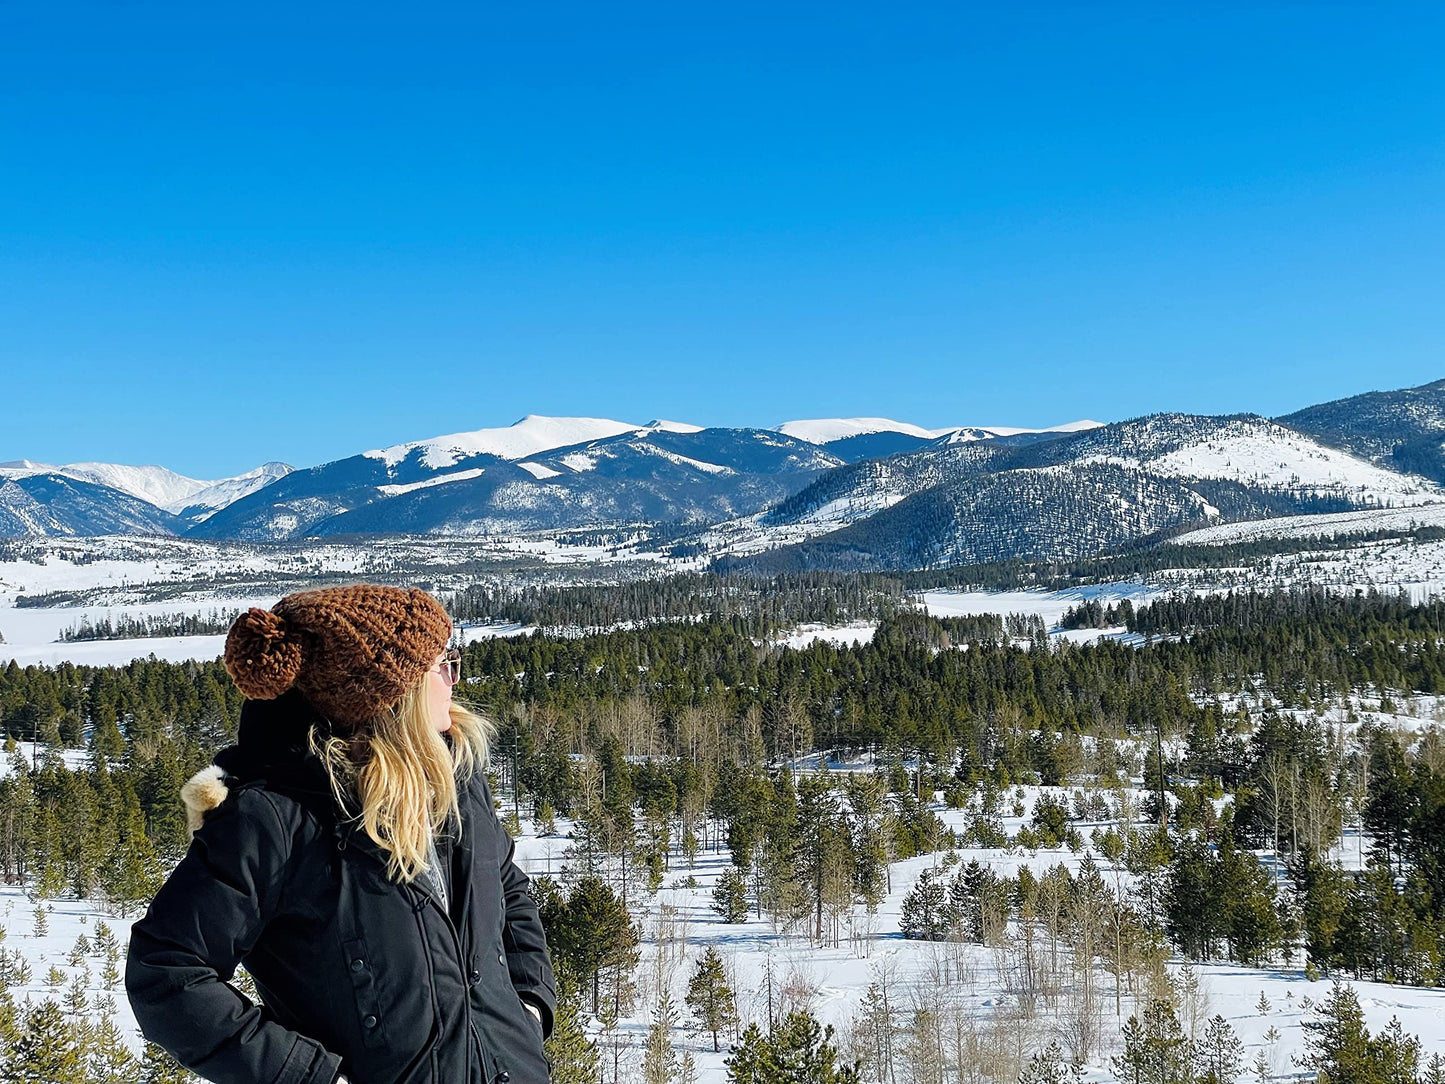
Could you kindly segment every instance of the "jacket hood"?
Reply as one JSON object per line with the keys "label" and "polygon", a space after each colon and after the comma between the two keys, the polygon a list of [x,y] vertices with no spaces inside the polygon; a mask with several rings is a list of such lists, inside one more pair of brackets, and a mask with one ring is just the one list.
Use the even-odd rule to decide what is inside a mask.
{"label": "jacket hood", "polygon": [[188,828],[193,834],[202,822],[204,815],[224,802],[232,787],[260,780],[291,793],[330,798],[330,781],[319,759],[309,748],[308,735],[312,725],[328,726],[301,694],[294,690],[272,700],[247,699],[243,704],[237,743],[218,752],[212,764],[194,775],[181,789],[181,798],[186,810]]}

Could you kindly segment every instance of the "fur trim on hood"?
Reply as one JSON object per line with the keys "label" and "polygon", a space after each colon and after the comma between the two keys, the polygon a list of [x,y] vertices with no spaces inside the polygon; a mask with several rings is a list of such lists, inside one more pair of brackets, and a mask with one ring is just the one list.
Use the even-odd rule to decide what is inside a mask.
{"label": "fur trim on hood", "polygon": [[224,802],[229,793],[226,774],[218,765],[213,764],[197,772],[181,789],[180,795],[186,810],[188,832],[193,835],[203,823],[204,815]]}

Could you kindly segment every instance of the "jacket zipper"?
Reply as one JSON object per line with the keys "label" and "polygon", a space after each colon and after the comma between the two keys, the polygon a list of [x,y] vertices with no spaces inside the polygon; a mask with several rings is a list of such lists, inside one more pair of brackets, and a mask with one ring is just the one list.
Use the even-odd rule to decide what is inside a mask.
{"label": "jacket zipper", "polygon": [[[417,882],[408,882],[407,886],[417,892],[439,912],[451,937],[460,972],[467,987],[467,995],[463,998],[465,1017],[469,1033],[474,1041],[480,1059],[483,1054],[479,1038],[473,1025],[470,1003],[470,972],[462,953],[459,936],[448,912],[433,895]],[[435,972],[429,952],[424,952],[434,1004],[439,1006],[440,1002],[435,980]],[[432,1075],[436,1079],[438,1071],[436,1048],[434,1044],[431,1053]],[[425,929],[419,912],[415,912],[423,947],[426,943]],[[470,1078],[471,1045],[468,1045],[466,1056],[466,1076]],[[342,853],[347,849],[346,838],[343,834],[337,843],[337,850]],[[485,1062],[478,1062],[483,1079],[488,1079]],[[374,861],[377,856],[371,855]]]}
{"label": "jacket zipper", "polygon": [[[454,924],[448,912],[429,890],[413,882],[412,887],[422,895],[440,914],[451,938],[461,974],[467,989],[466,995],[463,1000],[465,1016],[469,1033],[476,1042],[479,1058],[482,1054],[479,1038],[473,1025],[470,1004],[470,988],[471,984],[470,971],[461,949],[460,939]],[[487,1067],[483,1063],[478,1065],[484,1080],[488,1079]],[[469,1044],[467,1056],[468,1079],[471,1057],[471,1050]],[[430,957],[427,964],[430,968]]]}
{"label": "jacket zipper", "polygon": [[[440,1035],[440,998],[436,987],[435,972],[431,959],[431,954],[424,951],[428,976],[428,980],[432,995],[438,1030]],[[430,1052],[431,1075],[434,1082],[437,1078],[439,1070],[438,1061],[437,1044],[433,1042]],[[413,912],[417,922],[420,939],[424,948],[426,943],[426,936],[424,923],[419,910]]]}

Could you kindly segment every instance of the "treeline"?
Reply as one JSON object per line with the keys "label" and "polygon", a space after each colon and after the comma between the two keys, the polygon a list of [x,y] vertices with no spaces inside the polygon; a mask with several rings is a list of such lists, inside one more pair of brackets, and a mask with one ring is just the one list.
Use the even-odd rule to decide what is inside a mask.
{"label": "treeline", "polygon": [[1126,598],[1119,601],[1117,605],[1102,603],[1096,599],[1090,599],[1066,610],[1059,620],[1059,627],[1068,630],[1109,628],[1124,625],[1133,619],[1134,610],[1132,601]]}
{"label": "treeline", "polygon": [[1445,637],[1445,602],[1436,596],[1417,604],[1405,592],[1382,592],[1374,588],[1340,595],[1315,586],[1265,592],[1252,590],[1219,594],[1179,594],[1159,599],[1136,609],[1120,606],[1119,618],[1132,631],[1147,635],[1189,635],[1205,628],[1231,628],[1246,636],[1266,628],[1282,627],[1297,632],[1308,627],[1321,627],[1331,639],[1348,634],[1362,643],[1383,636],[1395,641]]}
{"label": "treeline", "polygon": [[581,631],[702,618],[726,622],[746,636],[767,637],[791,626],[811,622],[834,624],[855,620],[879,620],[907,607],[899,581],[885,576],[820,573],[760,577],[689,573],[619,584],[567,586],[531,585],[516,587],[474,586],[446,597],[447,608],[458,622],[510,622],[551,631]]}
{"label": "treeline", "polygon": [[1398,530],[1367,530],[1301,538],[1279,537],[1211,545],[1181,545],[1167,541],[1172,536],[1199,529],[1199,524],[1190,524],[1121,546],[1118,552],[1055,560],[1008,560],[961,565],[948,568],[900,572],[896,574],[908,592],[954,588],[998,591],[1028,589],[1058,590],[1090,584],[1137,580],[1169,569],[1218,570],[1223,574],[1232,569],[1258,567],[1273,557],[1312,552],[1350,549],[1375,541],[1437,542],[1445,538],[1445,527],[1430,525]]}
{"label": "treeline", "polygon": [[[1201,628],[1187,639],[1132,647],[1116,643],[1040,646],[1040,626],[985,617],[940,619],[904,612],[882,622],[871,643],[846,647],[818,641],[800,650],[758,644],[745,631],[721,619],[662,624],[574,638],[532,637],[477,641],[465,649],[463,694],[485,706],[500,721],[499,749],[522,764],[530,786],[559,811],[571,797],[553,777],[567,757],[598,754],[610,739],[625,757],[666,756],[764,766],[822,750],[843,754],[869,748],[886,757],[921,757],[925,776],[1058,783],[1085,769],[1118,772],[1123,739],[1186,738],[1187,757],[1163,770],[1212,777],[1224,788],[1245,788],[1238,823],[1248,838],[1317,840],[1330,823],[1320,796],[1340,791],[1330,735],[1299,732],[1291,717],[1262,721],[1263,734],[1282,735],[1269,757],[1249,757],[1236,731],[1251,721],[1219,703],[1243,694],[1295,708],[1361,695],[1441,690],[1441,648],[1425,632],[1436,609],[1387,598],[1340,599],[1304,595],[1294,600],[1234,601],[1259,608],[1248,627]],[[135,662],[124,667],[6,667],[0,670],[0,733],[93,752],[110,764],[141,770],[160,759],[181,779],[233,736],[241,698],[218,663]],[[159,816],[138,790],[149,824]],[[1159,782],[1157,757],[1142,765]]]}
{"label": "treeline", "polygon": [[[0,725],[10,769],[0,781],[0,879],[15,885],[41,878],[47,887],[113,902],[119,907],[147,898],[137,870],[154,871],[179,857],[188,842],[178,788],[220,748],[234,740],[242,699],[219,662],[170,664],[150,659],[118,667],[20,667],[13,662],[0,671]],[[68,769],[56,750],[85,749],[84,767]],[[36,741],[26,753],[18,743]]]}
{"label": "treeline", "polygon": [[[1048,650],[982,637],[963,650],[940,650],[964,626],[910,613],[884,621],[868,645],[840,646],[818,641],[799,651],[760,646],[732,625],[717,621],[659,625],[570,639],[532,637],[477,641],[466,648],[464,690],[505,721],[520,709],[544,714],[548,738],[567,754],[583,752],[610,732],[628,755],[686,754],[697,741],[723,744],[742,760],[742,746],[757,736],[761,754],[775,759],[797,749],[854,749],[893,744],[941,763],[959,757],[976,767],[1000,761],[1009,772],[1049,769],[1029,748],[1028,733],[1081,734],[1110,737],[1187,734],[1205,723],[1221,732],[1228,714],[1214,702],[1248,693],[1290,708],[1332,703],[1369,693],[1445,691],[1441,645],[1420,631],[1432,618],[1431,608],[1319,598],[1305,611],[1268,614],[1251,628],[1203,628],[1186,639],[1135,647],[1110,641],[1080,646],[1059,643]],[[992,631],[975,623],[973,633]]]}
{"label": "treeline", "polygon": [[1087,599],[1065,611],[1058,626],[1067,629],[1121,627],[1148,636],[1189,636],[1204,628],[1233,628],[1245,633],[1284,623],[1294,626],[1323,621],[1332,626],[1346,626],[1350,633],[1368,637],[1380,629],[1390,636],[1413,632],[1419,637],[1445,637],[1445,602],[1436,597],[1417,603],[1406,593],[1358,589],[1350,593],[1331,592],[1321,587],[1308,586],[1262,592],[1254,589],[1209,594],[1180,592],[1137,607],[1127,597],[1116,604]]}
{"label": "treeline", "polygon": [[106,616],[94,621],[87,616],[60,632],[59,642],[70,642],[222,634],[229,630],[239,611],[222,611],[214,609],[207,613],[171,613],[132,615],[123,613],[118,617]]}

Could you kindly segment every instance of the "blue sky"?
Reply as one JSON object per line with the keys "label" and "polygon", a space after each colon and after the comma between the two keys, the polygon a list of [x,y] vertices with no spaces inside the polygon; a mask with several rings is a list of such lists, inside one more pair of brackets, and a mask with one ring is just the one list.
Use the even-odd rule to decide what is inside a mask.
{"label": "blue sky", "polygon": [[1445,76],[1438,61],[1445,8],[1388,4],[498,5],[58,4],[0,5],[0,460],[157,462],[201,478],[235,473],[273,457],[304,466],[398,441],[511,422],[527,412],[767,426],[795,417],[884,415],[921,424],[1049,425],[1086,416],[1108,421],[1163,409],[1274,414],[1370,389],[1410,386],[1445,376]]}

